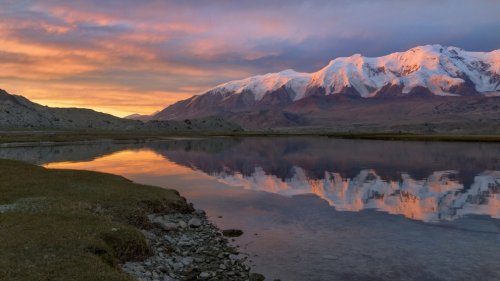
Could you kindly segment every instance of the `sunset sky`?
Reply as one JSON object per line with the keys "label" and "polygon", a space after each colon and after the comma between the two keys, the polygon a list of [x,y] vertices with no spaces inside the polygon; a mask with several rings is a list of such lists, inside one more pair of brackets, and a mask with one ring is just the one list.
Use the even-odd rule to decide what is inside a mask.
{"label": "sunset sky", "polygon": [[0,87],[14,94],[20,94],[44,105],[86,107],[121,116],[133,113],[151,113],[177,101],[201,92],[220,83],[252,75],[292,68],[298,71],[312,71],[320,68],[336,57],[359,53],[370,56],[377,56],[425,44],[451,45],[474,51],[488,51],[500,48],[500,0],[451,1],[347,0],[303,1],[283,0],[271,1],[222,1],[88,0],[52,0],[41,1],[19,0],[0,0]]}

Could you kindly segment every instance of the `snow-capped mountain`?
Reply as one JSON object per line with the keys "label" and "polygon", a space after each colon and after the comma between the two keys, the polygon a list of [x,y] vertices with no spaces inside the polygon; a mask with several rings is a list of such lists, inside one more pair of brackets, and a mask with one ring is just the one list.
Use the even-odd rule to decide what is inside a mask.
{"label": "snow-capped mountain", "polygon": [[421,87],[436,95],[467,95],[479,93],[486,94],[500,90],[500,49],[488,53],[482,52],[468,52],[455,47],[444,47],[440,45],[428,45],[414,48],[404,52],[400,52],[377,58],[364,57],[358,54],[348,57],[335,58],[325,67],[314,73],[300,73],[290,70],[251,77],[246,79],[228,82],[207,91],[212,94],[240,94],[245,91],[252,92],[255,100],[262,100],[266,94],[271,93],[283,87],[289,90],[290,98],[294,101],[303,98],[318,88],[324,89],[326,95],[343,93],[349,91],[353,92],[362,97],[373,97],[382,92],[386,86],[401,88],[401,94],[407,94],[416,88]]}
{"label": "snow-capped mountain", "polygon": [[364,98],[407,96],[498,96],[500,91],[500,49],[489,52],[470,52],[454,47],[447,47],[439,45],[426,45],[380,57],[365,57],[358,54],[348,57],[342,57],[332,60],[328,65],[314,73],[302,73],[291,70],[255,76],[218,85],[204,93],[176,103],[153,115],[153,119],[173,119],[202,116],[227,112],[268,109],[272,108],[285,109],[292,104],[311,97]]}
{"label": "snow-capped mountain", "polygon": [[373,97],[383,92],[384,87],[396,87],[401,89],[401,94],[407,94],[418,88],[425,88],[431,93],[437,95],[459,95],[486,94],[500,90],[500,49],[488,53],[482,52],[468,52],[455,47],[444,47],[440,45],[427,45],[414,48],[407,51],[376,58],[368,58],[357,54],[350,57],[333,59],[326,67],[311,75],[311,81],[308,88],[324,88],[327,94],[334,94],[341,93],[347,88],[351,88],[363,97]]}
{"label": "snow-capped mountain", "polygon": [[202,94],[180,101],[149,117],[158,120],[198,118],[209,116],[220,116],[249,129],[260,129],[293,127],[326,128],[331,131],[370,132],[457,133],[500,133],[500,53],[500,49],[489,52],[468,52],[459,48],[436,45],[426,45],[380,57],[365,57],[358,54],[334,59],[323,68],[313,73],[302,73],[291,70],[255,76],[218,85]]}
{"label": "snow-capped mountain", "polygon": [[218,86],[208,91],[207,93],[225,95],[236,94],[240,94],[245,91],[251,92],[253,95],[255,100],[258,101],[262,100],[267,93],[274,92],[283,87],[289,90],[291,100],[297,100],[303,98],[308,87],[311,82],[312,75],[308,73],[300,73],[290,69],[275,73],[270,73],[268,74],[255,76],[241,80],[232,81]]}

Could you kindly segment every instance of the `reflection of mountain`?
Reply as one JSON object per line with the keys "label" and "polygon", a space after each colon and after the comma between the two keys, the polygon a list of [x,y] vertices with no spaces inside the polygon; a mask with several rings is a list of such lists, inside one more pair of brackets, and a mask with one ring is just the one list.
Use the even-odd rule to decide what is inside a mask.
{"label": "reflection of mountain", "polygon": [[0,158],[5,159],[11,159],[29,162],[36,164],[44,164],[52,162],[67,162],[90,161],[96,158],[123,150],[128,149],[137,149],[143,147],[145,143],[123,143],[111,141],[101,141],[99,142],[94,142],[78,144],[47,145],[35,146],[28,146],[6,147],[0,148]]}
{"label": "reflection of mountain", "polygon": [[220,153],[221,151],[239,143],[240,140],[232,138],[214,138],[209,140],[203,139],[175,139],[163,141],[153,141],[149,142],[139,141],[103,141],[61,144],[57,145],[51,144],[35,146],[24,146],[4,147],[0,148],[0,159],[13,159],[38,164],[44,164],[54,162],[71,162],[90,161],[97,158],[125,150],[133,150],[145,148],[156,151],[175,150],[181,150],[186,152],[193,151],[204,152],[209,154],[216,153]]}
{"label": "reflection of mountain", "polygon": [[220,142],[226,143],[226,148],[216,153],[209,153],[205,150],[199,149],[200,145],[194,146],[191,141],[179,141],[174,149],[170,146],[158,146],[150,147],[172,161],[185,166],[192,166],[210,174],[223,171],[240,173],[248,177],[254,172],[255,167],[259,167],[267,174],[275,175],[283,181],[293,176],[295,167],[301,167],[309,179],[323,179],[325,171],[334,171],[347,178],[354,178],[362,168],[374,169],[383,179],[396,181],[401,179],[401,173],[406,173],[417,179],[422,179],[435,171],[456,170],[461,172],[457,175],[460,181],[466,186],[470,185],[477,174],[487,170],[500,170],[500,162],[497,157],[500,153],[500,145],[492,143],[457,143],[435,142],[417,142],[354,140],[318,138],[246,138],[240,140],[208,139],[203,141],[206,147],[211,147],[207,143],[216,142],[220,146]]}
{"label": "reflection of mountain", "polygon": [[[53,162],[78,161],[88,161],[123,150],[137,150],[137,153],[127,154],[135,162],[132,169],[136,170],[142,166],[154,166],[156,173],[161,173],[163,169],[169,169],[159,158],[154,162],[140,153],[144,149],[154,152],[179,165],[204,172],[231,186],[242,186],[248,189],[267,191],[289,196],[298,194],[315,193],[339,210],[357,211],[373,207],[393,214],[401,214],[411,218],[427,221],[456,218],[469,214],[486,214],[500,219],[500,145],[489,143],[394,142],[386,141],[342,140],[319,138],[212,138],[207,139],[184,139],[139,143],[117,143],[108,142],[80,145],[0,148],[0,157],[23,160],[41,164]],[[103,165],[112,165],[128,170],[121,161],[109,163],[104,161]]]}
{"label": "reflection of mountain", "polygon": [[407,174],[401,174],[401,181],[385,181],[373,170],[363,169],[354,178],[344,178],[338,173],[325,171],[323,179],[308,179],[304,170],[298,167],[294,167],[294,175],[284,181],[273,175],[268,175],[260,168],[256,168],[253,174],[249,176],[245,176],[239,173],[230,173],[222,172],[214,175],[221,181],[232,186],[241,186],[247,189],[266,191],[288,196],[300,194],[313,193],[324,199],[338,210],[349,211],[357,211],[373,208],[393,214],[403,215],[409,218],[426,221],[452,220],[465,215],[476,214],[485,214],[500,219],[500,171],[487,171],[476,176],[471,186],[465,189],[463,185],[456,179],[457,171],[446,171],[434,172],[424,179],[416,180]]}
{"label": "reflection of mountain", "polygon": [[293,139],[244,139],[239,144],[215,154],[208,154],[203,151],[189,151],[179,148],[175,150],[155,150],[170,160],[182,165],[203,171],[230,185],[288,195],[315,193],[340,210],[357,211],[368,208],[374,208],[394,214],[401,214],[407,217],[427,221],[446,219],[454,219],[467,214],[486,214],[500,219],[500,164],[496,156],[500,154],[500,146],[496,144],[441,143],[332,140],[324,139]]}

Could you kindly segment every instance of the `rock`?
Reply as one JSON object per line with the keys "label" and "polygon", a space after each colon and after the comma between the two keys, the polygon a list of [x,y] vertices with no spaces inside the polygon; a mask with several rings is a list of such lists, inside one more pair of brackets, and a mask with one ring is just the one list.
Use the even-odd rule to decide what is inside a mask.
{"label": "rock", "polygon": [[264,275],[257,273],[251,273],[250,276],[250,281],[264,281],[265,279]]}
{"label": "rock", "polygon": [[141,230],[141,231],[145,237],[149,240],[155,240],[156,238],[155,234],[151,232],[145,230]]}
{"label": "rock", "polygon": [[162,272],[165,273],[169,272],[168,271],[168,269],[164,266],[159,266],[157,269]]}
{"label": "rock", "polygon": [[236,248],[232,247],[228,247],[227,251],[228,250],[227,254],[228,252],[228,256],[230,254],[238,254],[238,250]]}
{"label": "rock", "polygon": [[200,220],[197,218],[194,218],[190,219],[188,223],[189,227],[193,228],[197,228],[201,226],[202,225]]}
{"label": "rock", "polygon": [[337,256],[331,255],[324,255],[322,256],[324,259],[333,260],[337,260],[338,258]]}
{"label": "rock", "polygon": [[175,241],[172,237],[168,235],[165,235],[164,234],[163,239],[169,243],[170,244],[174,244],[175,242]]}
{"label": "rock", "polygon": [[211,278],[209,277],[211,276],[210,273],[206,272],[201,272],[199,276],[202,280],[205,279]]}
{"label": "rock", "polygon": [[227,237],[238,237],[242,235],[243,233],[243,231],[238,229],[227,229],[222,231],[222,234]]}
{"label": "rock", "polygon": [[[247,259],[239,257],[237,249],[228,245],[228,241],[217,227],[209,222],[206,216],[199,212],[195,212],[184,214],[180,213],[150,216],[154,227],[148,231],[142,230],[147,242],[152,248],[154,255],[142,262],[130,262],[123,265],[123,271],[135,276],[137,280],[152,281],[207,280],[250,281],[250,269],[246,264]],[[239,232],[237,229],[230,232]]]}
{"label": "rock", "polygon": [[172,266],[174,269],[174,270],[178,271],[182,269],[184,266],[184,264],[180,262],[176,263],[173,263]]}
{"label": "rock", "polygon": [[204,210],[198,209],[196,209],[195,212],[196,215],[203,216],[206,214]]}
{"label": "rock", "polygon": [[169,231],[174,230],[176,230],[178,227],[179,226],[175,223],[159,221],[157,222],[155,222],[159,225],[165,230]]}
{"label": "rock", "polygon": [[183,259],[182,257],[181,263],[185,265],[183,266],[188,266],[192,264],[194,260],[192,257],[184,257]]}
{"label": "rock", "polygon": [[181,219],[178,223],[179,227],[184,228],[188,227],[187,226],[186,222],[182,220]]}

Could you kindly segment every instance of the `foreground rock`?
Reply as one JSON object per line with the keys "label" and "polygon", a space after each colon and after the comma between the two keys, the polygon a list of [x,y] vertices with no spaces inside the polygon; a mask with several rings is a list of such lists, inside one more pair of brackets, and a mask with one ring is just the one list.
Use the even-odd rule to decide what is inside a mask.
{"label": "foreground rock", "polygon": [[228,245],[228,241],[214,225],[210,223],[202,211],[196,211],[191,214],[171,214],[167,215],[153,214],[148,216],[149,220],[155,226],[151,229],[143,231],[153,251],[154,255],[142,262],[128,262],[122,265],[123,270],[140,280],[149,281],[200,280],[251,280],[250,269],[245,263],[246,258],[239,255],[236,249]]}
{"label": "foreground rock", "polygon": [[243,231],[238,229],[227,229],[222,231],[222,234],[227,237],[238,237],[242,235],[243,235]]}

